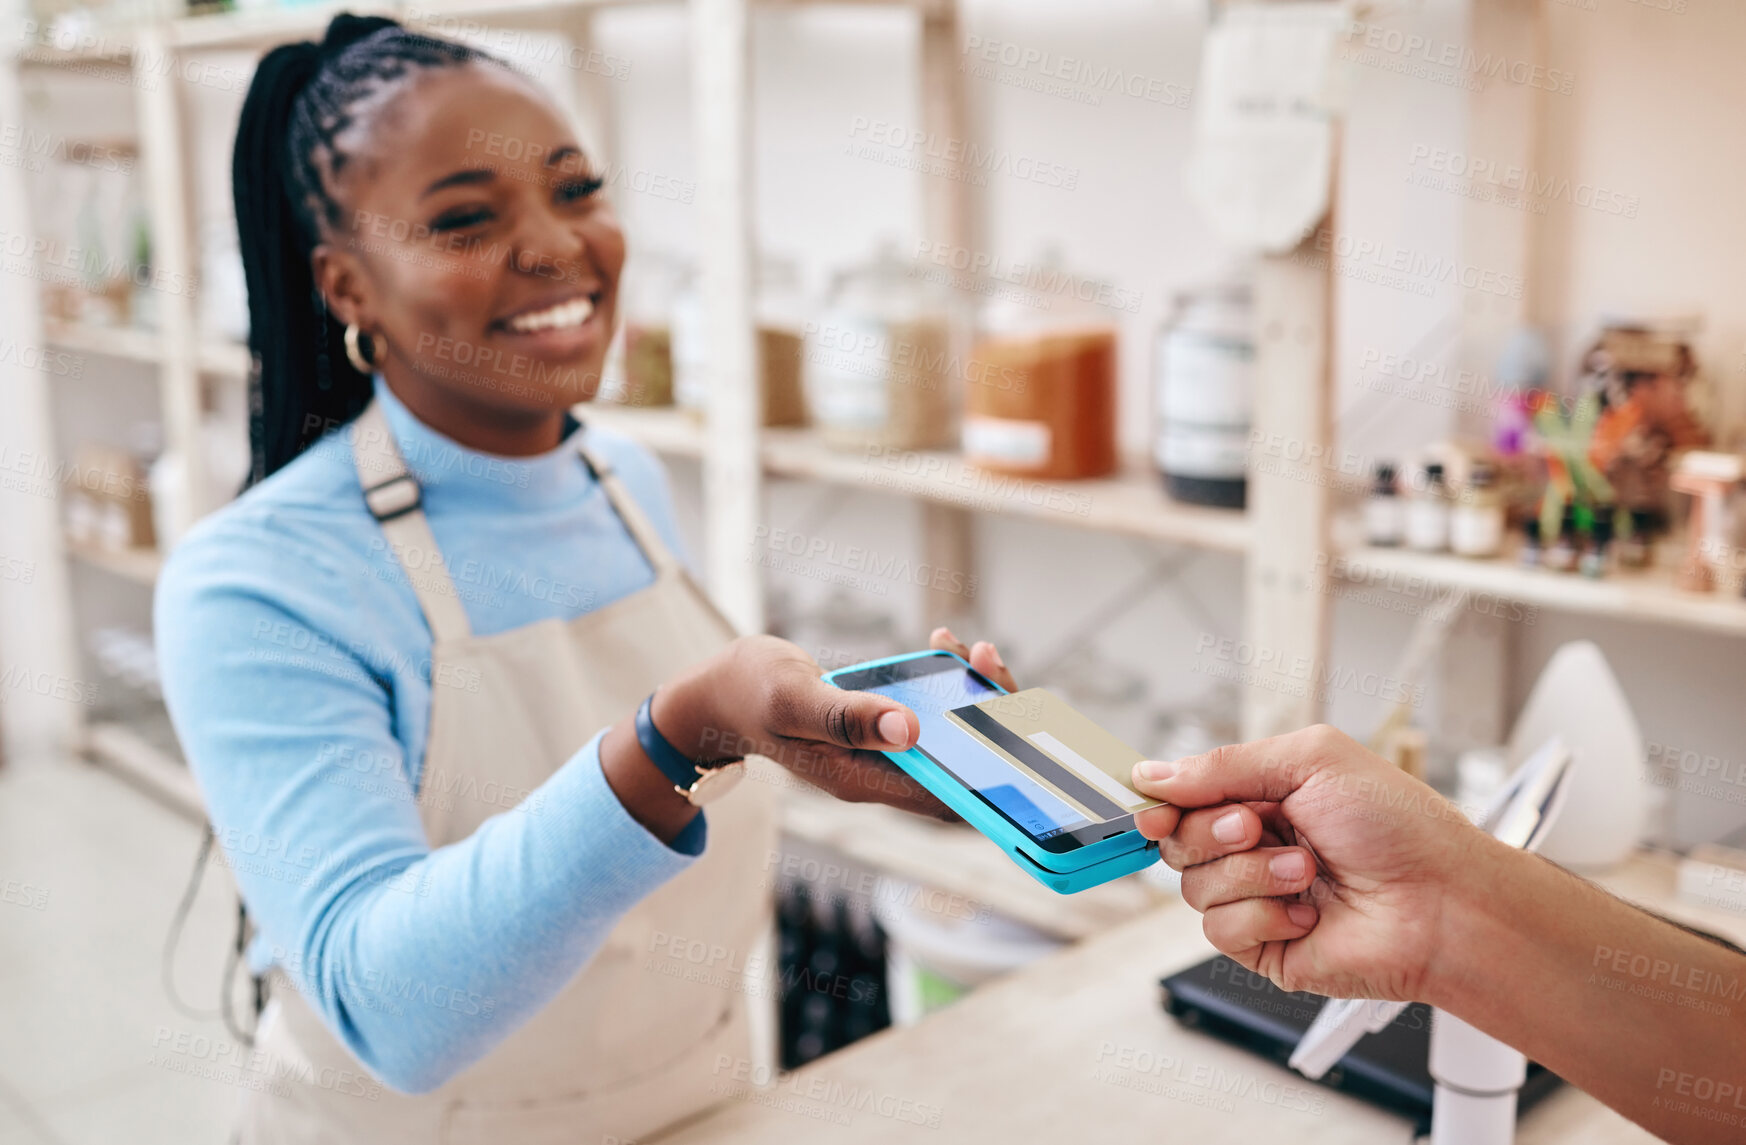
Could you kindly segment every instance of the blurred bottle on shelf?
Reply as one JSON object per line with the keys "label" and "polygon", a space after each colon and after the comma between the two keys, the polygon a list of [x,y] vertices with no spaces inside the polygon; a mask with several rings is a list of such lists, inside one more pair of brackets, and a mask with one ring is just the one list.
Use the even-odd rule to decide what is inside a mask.
{"label": "blurred bottle on shelf", "polygon": [[948,362],[957,360],[950,347],[950,294],[899,255],[895,242],[886,241],[872,260],[836,274],[818,319],[808,322],[804,374],[806,408],[824,440],[835,447],[856,450],[872,447],[920,449],[946,446],[952,440],[954,404]]}
{"label": "blurred bottle on shelf", "polygon": [[1586,357],[1600,400],[1600,413],[1587,441],[1586,459],[1611,487],[1607,496],[1642,522],[1644,533],[1666,533],[1673,515],[1673,478],[1683,454],[1708,447],[1712,434],[1699,416],[1706,390],[1692,345],[1703,322],[1698,314],[1654,318],[1617,316],[1603,319],[1600,333]]}
{"label": "blurred bottle on shelf", "polygon": [[1549,544],[1545,545],[1541,558],[1542,566],[1552,571],[1569,572],[1576,568],[1582,545],[1579,529],[1578,506],[1574,501],[1566,501],[1563,506],[1559,518],[1559,525],[1556,535]]}
{"label": "blurred bottle on shelf", "polygon": [[1365,543],[1380,547],[1398,546],[1403,540],[1405,525],[1405,508],[1397,487],[1395,466],[1387,461],[1376,465],[1372,488],[1364,507]]}
{"label": "blurred bottle on shelf", "polygon": [[1536,516],[1531,516],[1522,522],[1523,543],[1519,553],[1519,561],[1522,566],[1531,568],[1542,566],[1544,558],[1540,519]]}
{"label": "blurred bottle on shelf", "polygon": [[810,897],[805,883],[785,883],[778,887],[776,899],[779,998],[778,1002],[780,1053],[780,1066],[785,1069],[794,1069],[800,1060],[799,1032],[803,1026],[801,992],[793,988],[817,938]]}
{"label": "blurred bottle on shelf", "polygon": [[155,650],[150,633],[123,623],[94,629],[89,636],[90,649],[100,668],[107,676],[151,699],[162,699],[161,683]]}
{"label": "blurred bottle on shelf", "polygon": [[1639,569],[1647,567],[1654,562],[1654,546],[1657,523],[1655,515],[1647,510],[1631,510],[1622,516],[1629,526],[1616,543],[1617,560],[1621,567]]}
{"label": "blurred bottle on shelf", "polygon": [[768,258],[761,263],[755,307],[764,396],[764,424],[768,426],[799,426],[807,423],[802,380],[804,333],[808,310],[796,263],[785,258]]}
{"label": "blurred bottle on shelf", "polygon": [[1172,312],[1159,329],[1154,348],[1154,406],[1156,413],[1154,456],[1170,495],[1181,502],[1242,509],[1246,498],[1245,462],[1252,414],[1254,361],[1252,294],[1248,285],[1232,284],[1177,295]]}
{"label": "blurred bottle on shelf", "polygon": [[634,255],[623,276],[620,298],[622,333],[613,350],[600,391],[601,400],[639,407],[665,407],[674,403],[674,371],[672,339],[675,306],[684,287],[685,269],[680,260],[657,251]]}
{"label": "blurred bottle on shelf", "polygon": [[1449,524],[1450,549],[1458,555],[1475,558],[1496,557],[1501,551],[1505,528],[1505,513],[1502,494],[1498,487],[1496,466],[1485,460],[1476,460],[1469,467],[1465,488],[1451,510]]}
{"label": "blurred bottle on shelf", "polygon": [[135,203],[130,224],[131,261],[132,271],[128,302],[128,322],[135,327],[154,330],[160,327],[160,292],[154,284],[152,237],[143,204]]}
{"label": "blurred bottle on shelf", "polygon": [[247,343],[249,327],[246,282],[234,220],[227,215],[207,219],[201,228],[201,276],[198,300],[199,323],[203,337],[213,341],[240,344]]}
{"label": "blurred bottle on shelf", "polygon": [[1444,465],[1440,462],[1431,462],[1424,466],[1424,488],[1415,491],[1407,506],[1404,539],[1407,547],[1420,552],[1441,552],[1447,550],[1449,542],[1450,505]]}
{"label": "blurred bottle on shelf", "polygon": [[1610,504],[1596,506],[1588,544],[1579,560],[1579,569],[1585,577],[1596,578],[1605,576],[1609,570],[1613,553],[1613,541],[1618,513],[1616,507]]}
{"label": "blurred bottle on shelf", "polygon": [[884,935],[870,911],[851,910],[846,899],[837,899],[838,926],[847,938],[843,948],[846,1003],[843,1022],[843,1044],[850,1044],[890,1025],[889,1001],[886,986],[886,951]]}
{"label": "blurred bottle on shelf", "polygon": [[128,140],[70,140],[57,148],[51,162],[34,168],[31,184],[34,225],[39,246],[34,255],[42,282],[45,316],[61,321],[106,326],[156,323],[149,235],[136,178],[137,148]]}
{"label": "blurred bottle on shelf", "polygon": [[[799,426],[806,422],[801,370],[807,307],[796,265],[790,260],[766,256],[758,261],[753,308],[763,392],[763,425],[772,427]],[[710,350],[698,274],[690,274],[675,300],[671,333],[672,383],[676,405],[700,419],[706,410],[716,365]]]}
{"label": "blurred bottle on shelf", "polygon": [[154,548],[159,539],[154,520],[155,501],[148,491],[147,471],[135,451],[87,441],[74,449],[72,466],[66,472],[63,491],[64,529],[73,543],[115,552]]}
{"label": "blurred bottle on shelf", "polygon": [[[968,363],[962,442],[967,460],[985,470],[1047,480],[1103,477],[1116,470],[1117,326],[1109,316],[1071,290],[1053,290],[1048,297],[1030,300],[1008,293],[993,295],[980,309],[974,346]],[[1051,280],[1065,276],[1058,258],[1048,256],[1038,265]]]}
{"label": "blurred bottle on shelf", "polygon": [[868,910],[842,896],[814,895],[803,881],[783,882],[777,892],[780,1064],[783,1069],[795,1069],[890,1025],[884,935]]}

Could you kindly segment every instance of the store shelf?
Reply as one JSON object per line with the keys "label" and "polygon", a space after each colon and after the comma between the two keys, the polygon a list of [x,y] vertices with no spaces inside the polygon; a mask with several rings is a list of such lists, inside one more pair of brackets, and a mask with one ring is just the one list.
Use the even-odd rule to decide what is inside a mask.
{"label": "store shelf", "polygon": [[945,824],[876,804],[850,804],[799,786],[783,792],[782,825],[785,835],[831,849],[882,874],[956,896],[965,912],[974,913],[984,908],[1071,942],[1105,930],[1175,896],[1134,875],[1070,896],[1056,895],[1028,877],[997,846],[966,826]]}
{"label": "store shelf", "polygon": [[1251,533],[1244,513],[1178,504],[1166,497],[1156,473],[1136,466],[1114,479],[1054,482],[1000,475],[976,468],[954,453],[934,451],[840,451],[825,444],[816,434],[802,430],[766,430],[763,449],[764,469],[771,475],[848,485],[987,512],[1234,553],[1246,551]]}
{"label": "store shelf", "polygon": [[[993,474],[967,464],[959,455],[942,451],[845,451],[828,446],[817,434],[807,430],[773,429],[764,431],[762,449],[764,471],[771,476],[823,482],[912,497],[936,503],[1232,553],[1246,552],[1250,542],[1250,526],[1243,512],[1186,505],[1169,500],[1154,472],[1137,466],[1117,478],[1071,482],[1051,482]],[[640,409],[592,404],[581,411],[582,418],[631,437],[656,451],[674,456],[697,457],[703,453],[705,437],[701,424],[675,409]]]}
{"label": "store shelf", "polygon": [[[164,360],[162,336],[155,330],[129,326],[101,326],[82,323],[44,320],[44,333],[49,343],[82,353],[158,365]],[[198,349],[200,370],[209,374],[246,379],[250,366],[250,353],[243,344],[216,341],[203,344]]]}
{"label": "store shelf", "polygon": [[201,345],[198,350],[200,369],[204,372],[212,375],[240,379],[247,379],[251,366],[251,355],[247,346],[239,343],[219,342],[209,342]]}
{"label": "store shelf", "polygon": [[[170,42],[175,48],[195,50],[261,50],[280,43],[303,39],[319,39],[331,18],[342,11],[360,15],[386,15],[439,32],[452,31],[450,24],[471,23],[492,27],[551,28],[586,10],[652,4],[662,0],[434,0],[406,3],[365,0],[361,2],[320,3],[293,7],[228,12],[178,18],[171,22]],[[807,6],[821,3],[898,7],[929,15],[950,10],[952,0],[760,0],[770,6]]]}
{"label": "store shelf", "polygon": [[396,15],[402,6],[398,4],[353,0],[349,2],[311,4],[288,7],[258,8],[176,18],[169,22],[168,41],[173,48],[220,50],[229,49],[256,50],[284,42],[319,37],[330,20],[342,11],[360,15]]}
{"label": "store shelf", "polygon": [[94,722],[86,728],[85,751],[95,761],[110,768],[175,810],[196,822],[205,821],[204,804],[192,775],[180,758],[170,752],[155,738],[130,725],[118,722]]}
{"label": "store shelf", "polygon": [[629,437],[656,452],[672,456],[700,458],[704,451],[705,439],[703,427],[699,420],[673,407],[641,408],[596,402],[577,407],[575,413],[580,420]]}
{"label": "store shelf", "polygon": [[76,47],[70,50],[63,50],[46,44],[31,44],[18,51],[16,58],[19,65],[28,68],[62,69],[72,71],[129,72],[132,66],[132,51],[111,39],[106,39],[101,43],[91,48]]}
{"label": "store shelf", "polygon": [[155,549],[114,550],[68,538],[66,543],[69,554],[79,561],[119,577],[148,587],[154,585],[162,567],[163,556]]}
{"label": "store shelf", "polygon": [[474,21],[487,25],[501,27],[528,26],[537,27],[548,26],[580,10],[632,6],[661,2],[661,0],[430,0],[408,5],[402,15],[416,11],[418,23],[435,24],[439,30],[450,21]]}
{"label": "store shelf", "polygon": [[405,3],[364,0],[360,2],[319,3],[292,7],[227,12],[179,18],[171,22],[170,42],[175,48],[191,50],[261,50],[277,44],[303,39],[319,39],[334,15],[343,12],[394,17],[416,27],[429,27],[438,32],[456,32],[448,25],[470,23],[494,27],[553,27],[577,13],[590,9],[650,3],[655,0],[433,0]]}
{"label": "store shelf", "polygon": [[1746,637],[1746,601],[1718,594],[1693,594],[1673,587],[1673,567],[1667,563],[1642,571],[1619,570],[1601,579],[1520,566],[1512,557],[1478,561],[1445,554],[1426,554],[1397,549],[1365,547],[1351,550],[1336,571],[1352,582],[1412,594],[1430,587],[1457,587],[1552,610],[1689,628],[1714,633]]}
{"label": "store shelf", "polygon": [[48,341],[61,347],[82,353],[116,358],[150,364],[160,363],[163,357],[161,336],[157,331],[132,326],[102,326],[71,322],[44,320],[44,332]]}

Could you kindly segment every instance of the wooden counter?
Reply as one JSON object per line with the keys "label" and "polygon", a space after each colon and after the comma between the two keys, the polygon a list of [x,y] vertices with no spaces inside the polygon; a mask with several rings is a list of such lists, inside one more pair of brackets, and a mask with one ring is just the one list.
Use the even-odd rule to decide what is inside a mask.
{"label": "wooden counter", "polygon": [[[659,1139],[661,1145],[886,1145],[893,1142],[1007,1145],[1036,1142],[1233,1142],[1239,1145],[1410,1143],[1411,1123],[1308,1081],[1245,1051],[1180,1026],[1160,1009],[1157,979],[1212,955],[1196,913],[1179,903],[1154,910],[988,986],[908,1029],[886,1031],[780,1079],[752,1078],[749,1063],[718,1062],[721,1108]],[[1568,1086],[1523,1118],[1520,1145],[1578,1141],[1600,1145],[1652,1142],[1657,1139]],[[1672,899],[1672,864],[1667,859],[1642,857],[1603,882],[1628,897],[1657,908]],[[1678,914],[1737,938],[1746,934],[1746,919],[1688,907]]]}

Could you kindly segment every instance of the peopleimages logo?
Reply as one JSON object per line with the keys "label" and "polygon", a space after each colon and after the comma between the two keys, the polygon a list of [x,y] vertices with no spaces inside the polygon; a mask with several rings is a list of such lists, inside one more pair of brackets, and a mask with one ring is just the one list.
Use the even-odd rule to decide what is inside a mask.
{"label": "peopleimages logo", "polygon": [[977,577],[959,571],[924,563],[913,563],[906,558],[858,545],[839,546],[836,541],[760,524],[754,528],[753,546],[767,549],[771,554],[784,554],[802,561],[817,562],[852,572],[864,573],[880,581],[907,583],[926,588],[973,597],[977,587]]}
{"label": "peopleimages logo", "polygon": [[[1187,109],[1192,92],[1189,86],[1077,57],[1067,56],[1018,43],[968,35],[962,50],[968,64],[961,62],[960,70],[969,74],[1098,106],[1106,93]],[[1011,70],[1012,77],[994,70],[994,65]],[[1032,72],[1038,78],[1033,82],[1020,77]]]}
{"label": "peopleimages logo", "polygon": [[[1478,81],[1496,80],[1570,96],[1574,86],[1574,73],[1546,67],[1528,60],[1488,51],[1480,52],[1468,45],[1354,19],[1348,27],[1346,39],[1349,47],[1342,50],[1345,57],[1356,62],[1386,66],[1384,59],[1391,58],[1399,63],[1434,68],[1442,68],[1469,76]],[[1374,58],[1353,54],[1353,48],[1360,46]],[[1403,70],[1397,66],[1387,70]]]}
{"label": "peopleimages logo", "polygon": [[1324,228],[1318,231],[1313,241],[1314,250],[1321,254],[1334,256],[1338,273],[1349,276],[1362,267],[1381,273],[1391,273],[1428,283],[1459,286],[1476,292],[1519,300],[1523,295],[1523,282],[1520,276],[1479,267],[1447,256],[1433,255],[1387,242],[1381,242],[1344,233],[1336,234]]}
{"label": "peopleimages logo", "polygon": [[981,187],[989,175],[1002,175],[1065,190],[1076,190],[1080,170],[1022,154],[984,146],[972,140],[943,136],[935,132],[857,115],[851,124],[849,154],[927,173],[963,179]]}
{"label": "peopleimages logo", "polygon": [[68,138],[51,132],[41,132],[17,123],[0,124],[0,151],[35,161],[30,170],[42,170],[40,161],[45,160],[82,166],[113,173],[130,174],[135,170],[135,158],[131,152],[113,146]]}
{"label": "peopleimages logo", "polygon": [[970,282],[986,279],[1021,287],[1046,305],[1048,301],[1059,297],[1130,313],[1138,312],[1145,294],[1112,284],[1078,276],[1050,263],[1011,260],[999,255],[952,244],[921,240],[915,246],[916,258],[961,274]]}
{"label": "peopleimages logo", "polygon": [[1605,214],[1635,219],[1640,206],[1640,198],[1584,181],[1544,174],[1533,169],[1468,155],[1461,152],[1419,144],[1412,148],[1408,165],[1420,172],[1430,172],[1526,195],[1534,199],[1559,201]]}

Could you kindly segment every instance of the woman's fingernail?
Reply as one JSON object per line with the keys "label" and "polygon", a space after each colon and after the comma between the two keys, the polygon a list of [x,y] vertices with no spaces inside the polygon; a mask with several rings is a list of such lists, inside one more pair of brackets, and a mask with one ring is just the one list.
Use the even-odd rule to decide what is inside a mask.
{"label": "woman's fingernail", "polygon": [[1308,927],[1314,924],[1317,918],[1317,911],[1313,906],[1302,903],[1291,903],[1286,905],[1286,912],[1291,922],[1300,927]]}
{"label": "woman's fingernail", "polygon": [[1269,864],[1272,875],[1277,879],[1288,882],[1296,881],[1302,878],[1306,871],[1305,856],[1300,852],[1294,850],[1274,855]]}
{"label": "woman's fingernail", "polygon": [[1169,779],[1175,774],[1176,768],[1175,764],[1169,761],[1147,760],[1134,765],[1137,778],[1149,781],[1161,781]]}
{"label": "woman's fingernail", "polygon": [[1218,818],[1212,825],[1211,832],[1215,840],[1224,844],[1234,844],[1242,841],[1246,833],[1242,814],[1238,811],[1233,810]]}
{"label": "woman's fingernail", "polygon": [[989,643],[990,654],[996,667],[1001,670],[1005,670],[1006,666],[996,646]]}
{"label": "woman's fingernail", "polygon": [[906,746],[908,738],[909,730],[908,722],[902,713],[897,711],[888,711],[879,717],[877,724],[878,732],[883,742],[895,746]]}
{"label": "woman's fingernail", "polygon": [[945,639],[953,643],[961,643],[948,627],[942,626],[938,631],[944,634]]}

